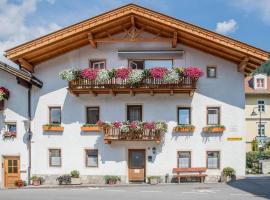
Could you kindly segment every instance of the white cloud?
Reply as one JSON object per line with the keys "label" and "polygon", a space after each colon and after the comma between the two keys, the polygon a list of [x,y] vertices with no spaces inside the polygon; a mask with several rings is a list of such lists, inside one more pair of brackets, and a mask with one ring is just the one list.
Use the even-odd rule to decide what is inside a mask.
{"label": "white cloud", "polygon": [[232,5],[237,7],[243,10],[249,14],[250,13],[252,13],[258,15],[261,19],[261,20],[270,25],[270,0],[236,0],[238,1],[233,0],[232,3]]}
{"label": "white cloud", "polygon": [[237,22],[233,19],[229,19],[231,20],[220,22],[218,22],[216,26],[216,30],[215,28],[216,32],[217,32],[221,34],[227,35],[227,34],[235,32],[238,27],[237,26]]}
{"label": "white cloud", "polygon": [[[35,12],[37,8],[37,4],[40,0],[23,0],[18,4],[11,3],[6,0],[0,0],[0,22],[1,26],[0,37],[0,55],[2,55],[4,51],[19,44],[23,43],[32,39],[56,30],[62,28],[54,22],[48,24],[44,26],[35,26],[27,25],[26,20],[27,17]],[[51,3],[55,2],[52,0],[47,0],[47,2]]]}

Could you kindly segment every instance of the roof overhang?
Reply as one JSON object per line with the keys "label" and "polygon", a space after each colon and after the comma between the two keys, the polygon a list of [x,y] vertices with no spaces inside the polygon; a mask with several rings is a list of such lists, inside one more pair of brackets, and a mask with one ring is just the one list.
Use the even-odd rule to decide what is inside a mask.
{"label": "roof overhang", "polygon": [[[62,54],[85,45],[91,45],[92,48],[97,48],[98,43],[103,42],[171,42],[174,49],[178,43],[180,43],[198,49],[236,63],[239,71],[249,74],[269,58],[269,52],[257,48],[247,44],[227,37],[205,29],[194,25],[142,7],[132,4],[127,5],[81,22],[44,36],[6,51],[6,57],[19,64],[32,73],[35,65]],[[140,38],[135,36],[144,30],[155,35],[155,38]],[[115,38],[114,35],[122,32],[129,36],[125,38]]]}

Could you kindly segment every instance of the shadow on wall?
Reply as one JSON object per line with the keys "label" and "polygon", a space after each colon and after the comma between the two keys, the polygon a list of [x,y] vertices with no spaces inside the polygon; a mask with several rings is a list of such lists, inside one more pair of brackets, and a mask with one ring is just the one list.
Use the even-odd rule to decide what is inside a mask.
{"label": "shadow on wall", "polygon": [[228,183],[228,185],[234,188],[247,192],[252,194],[256,197],[261,197],[264,199],[270,199],[270,189],[269,191],[270,185],[270,177],[268,176],[256,176],[252,177],[246,177],[246,178],[234,181]]}
{"label": "shadow on wall", "polygon": [[209,133],[201,132],[202,140],[203,143],[205,143],[209,142],[211,138],[214,138],[216,140],[218,138],[220,142],[222,139],[222,137],[223,133]]}

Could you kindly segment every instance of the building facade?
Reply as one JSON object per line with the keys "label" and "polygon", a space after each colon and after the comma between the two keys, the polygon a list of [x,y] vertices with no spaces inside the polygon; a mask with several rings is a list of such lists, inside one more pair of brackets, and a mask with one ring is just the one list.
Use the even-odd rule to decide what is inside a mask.
{"label": "building facade", "polygon": [[262,140],[270,136],[270,115],[269,111],[270,107],[270,79],[267,75],[263,74],[255,74],[257,75],[246,77],[245,80],[246,102],[246,108],[245,113],[246,117],[247,135],[246,141],[247,145],[246,150],[251,152],[252,148],[251,142],[257,137],[261,137]]}
{"label": "building facade", "polygon": [[[261,62],[265,61],[269,54],[263,51],[189,24],[183,27],[183,22],[133,4],[131,4],[98,16],[7,51],[5,55],[45,83],[42,89],[33,88],[31,99],[32,114],[31,126],[32,130],[31,175],[45,176],[45,184],[55,184],[57,176],[68,173],[72,170],[79,170],[83,183],[102,183],[105,175],[120,175],[122,182],[143,181],[150,176],[173,177],[173,168],[191,168],[206,167],[207,181],[218,181],[224,167],[234,167],[237,176],[245,176],[245,102],[244,75],[255,69]],[[112,73],[112,69],[121,67],[132,69],[127,73],[138,73],[143,70],[149,74],[133,85],[122,77],[124,72],[116,71]],[[178,74],[178,78],[172,84],[153,77],[151,69],[158,69],[158,73],[176,73],[172,69],[184,66]],[[134,121],[137,128],[137,121],[145,121],[138,130],[131,132],[131,124],[118,126],[123,121]],[[212,39],[207,45],[214,45],[227,51],[235,50],[239,54],[222,53],[206,46],[210,34]],[[101,129],[93,124],[101,121],[118,122],[106,128],[104,124]],[[195,78],[188,74],[187,69],[195,71],[203,76]],[[157,128],[160,120],[166,124],[168,129],[161,131]],[[8,153],[9,145],[1,148],[2,157],[13,152]],[[194,124],[193,130],[179,131],[176,127],[190,127]],[[197,43],[192,41],[201,30],[201,40]],[[222,40],[228,40],[228,44],[236,44],[228,48]],[[190,31],[191,39],[183,35]],[[108,69],[110,73],[104,83],[102,78],[107,76]],[[12,88],[14,94],[21,88]],[[3,115],[10,110],[8,104]],[[76,70],[62,71],[69,68],[77,68]],[[21,103],[13,102],[16,106],[21,107]],[[256,52],[250,55],[250,47]],[[81,69],[81,77],[75,74]],[[10,115],[10,120],[19,121]],[[242,44],[241,53],[237,47]],[[18,136],[15,141],[22,141]],[[187,66],[198,66],[191,69]],[[49,43],[41,43],[48,39]],[[17,109],[11,109],[17,114]],[[62,39],[57,38],[60,34]],[[27,159],[22,156],[21,160]],[[216,133],[215,128],[219,129]]]}

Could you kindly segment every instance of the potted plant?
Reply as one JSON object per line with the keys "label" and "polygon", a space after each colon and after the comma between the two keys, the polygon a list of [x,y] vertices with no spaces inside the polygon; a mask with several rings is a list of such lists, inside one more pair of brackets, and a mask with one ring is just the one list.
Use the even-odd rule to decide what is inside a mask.
{"label": "potted plant", "polygon": [[225,130],[225,126],[221,125],[209,125],[211,126],[207,126],[203,128],[203,132],[208,133],[223,133]]}
{"label": "potted plant", "polygon": [[77,185],[81,184],[80,175],[80,174],[78,170],[73,170],[73,172],[72,170],[70,174],[71,178],[71,184],[73,185]]}
{"label": "potted plant", "polygon": [[105,184],[111,184],[109,185],[115,184],[119,181],[121,181],[121,178],[118,176],[113,176],[108,175],[104,176],[104,178]]}
{"label": "potted plant", "polygon": [[12,139],[16,138],[16,134],[17,135],[15,131],[5,131],[3,134],[3,139]]}
{"label": "potted plant", "polygon": [[25,184],[23,180],[19,179],[20,180],[15,181],[15,185],[20,188],[21,186],[22,188]]}
{"label": "potted plant", "polygon": [[3,87],[0,87],[0,110],[3,110],[4,106],[4,100],[8,100],[9,98],[10,93],[9,90]]}
{"label": "potted plant", "polygon": [[96,124],[85,124],[81,127],[81,131],[90,132],[100,132],[100,126],[99,126]]}
{"label": "potted plant", "polygon": [[42,177],[34,176],[31,177],[32,183],[32,185],[37,186],[42,185],[45,181],[46,180]]}
{"label": "potted plant", "polygon": [[148,179],[148,183],[153,185],[156,184],[160,183],[161,179],[160,176],[151,176],[146,179]]}
{"label": "potted plant", "polygon": [[49,124],[43,125],[43,131],[49,131],[58,132],[62,132],[64,129],[65,128],[60,125],[62,124],[56,123],[53,123]]}
{"label": "potted plant", "polygon": [[65,185],[70,184],[71,184],[71,176],[68,174],[67,174],[57,177],[56,181],[58,181],[59,185],[67,184]]}
{"label": "potted plant", "polygon": [[176,132],[189,133],[194,132],[195,128],[195,126],[194,125],[186,124],[188,125],[180,124],[182,125],[178,125],[174,128],[174,132]]}
{"label": "potted plant", "polygon": [[235,170],[233,168],[229,167],[225,167],[222,172],[222,176],[224,181],[227,182],[228,182],[232,181],[235,177]]}

